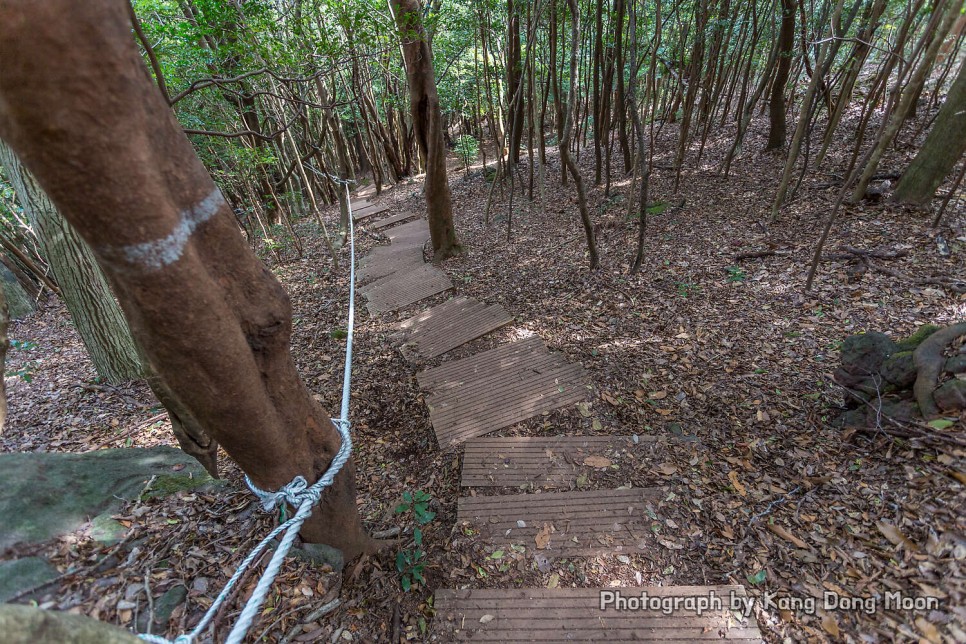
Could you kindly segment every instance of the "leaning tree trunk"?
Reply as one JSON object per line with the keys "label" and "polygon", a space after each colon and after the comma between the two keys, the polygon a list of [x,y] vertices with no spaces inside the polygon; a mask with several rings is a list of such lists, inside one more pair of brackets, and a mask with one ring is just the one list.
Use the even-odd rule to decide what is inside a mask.
{"label": "leaning tree trunk", "polygon": [[412,119],[417,143],[426,163],[425,190],[430,231],[434,252],[434,261],[441,261],[460,253],[462,249],[456,235],[453,220],[451,196],[446,174],[443,126],[433,67],[430,43],[421,21],[419,3],[415,0],[391,0],[391,5],[401,40],[410,92]]}
{"label": "leaning tree trunk", "polygon": [[[314,483],[328,468],[342,441],[337,429],[300,380],[289,349],[293,317],[289,299],[279,283],[246,245],[228,204],[210,178],[157,87],[153,85],[130,35],[127,0],[92,0],[80,4],[67,0],[8,0],[0,5],[0,42],[18,42],[0,58],[0,133],[35,175],[60,211],[93,249],[112,284],[135,337],[169,391],[262,489],[279,489],[299,475]],[[346,560],[374,546],[363,530],[355,501],[354,467],[349,460],[300,532],[306,541],[326,543],[342,550]]]}
{"label": "leaning tree trunk", "polygon": [[142,366],[127,324],[91,251],[56,209],[30,172],[23,167],[9,146],[0,141],[0,165],[4,166],[54,275],[75,326],[90,355],[98,374],[111,382],[120,382],[141,377]]}
{"label": "leaning tree trunk", "polygon": [[966,63],[961,63],[960,69],[934,124],[921,148],[902,176],[897,186],[895,196],[901,202],[918,205],[926,204],[966,150],[966,77]]}

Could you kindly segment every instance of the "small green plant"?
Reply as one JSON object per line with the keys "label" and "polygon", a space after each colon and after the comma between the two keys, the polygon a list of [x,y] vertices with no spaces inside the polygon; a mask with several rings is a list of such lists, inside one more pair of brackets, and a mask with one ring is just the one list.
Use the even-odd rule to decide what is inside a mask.
{"label": "small green plant", "polygon": [[422,549],[423,537],[421,526],[428,524],[435,517],[435,513],[428,509],[431,501],[431,495],[418,489],[415,493],[405,492],[402,497],[402,502],[395,509],[395,513],[401,515],[409,515],[416,523],[413,529],[413,542],[414,548],[401,550],[397,553],[396,564],[403,590],[407,592],[416,584],[425,584],[424,570],[426,552]]}
{"label": "small green plant", "polygon": [[676,282],[675,285],[678,290],[678,295],[683,298],[686,299],[691,295],[695,294],[700,288],[698,285],[688,282]]}
{"label": "small green plant", "polygon": [[739,267],[735,266],[730,266],[726,268],[728,276],[728,282],[740,282],[745,280],[747,276],[745,272]]}
{"label": "small green plant", "polygon": [[12,349],[28,351],[35,349],[38,345],[30,340],[24,341],[14,339],[10,339],[10,345]]}
{"label": "small green plant", "polygon": [[473,136],[467,135],[463,135],[457,138],[455,146],[455,150],[462,160],[464,164],[464,169],[467,169],[471,162],[475,161],[479,153],[479,143]]}
{"label": "small green plant", "polygon": [[31,383],[33,376],[33,370],[38,366],[33,362],[27,362],[19,369],[15,371],[10,371],[5,373],[5,377],[20,377],[24,382]]}

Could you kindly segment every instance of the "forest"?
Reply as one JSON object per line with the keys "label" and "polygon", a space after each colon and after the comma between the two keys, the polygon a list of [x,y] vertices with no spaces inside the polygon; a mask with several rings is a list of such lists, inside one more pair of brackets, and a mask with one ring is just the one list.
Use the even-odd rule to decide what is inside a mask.
{"label": "forest", "polygon": [[966,642],[966,6],[954,0],[0,0],[0,642],[532,642],[536,641]]}

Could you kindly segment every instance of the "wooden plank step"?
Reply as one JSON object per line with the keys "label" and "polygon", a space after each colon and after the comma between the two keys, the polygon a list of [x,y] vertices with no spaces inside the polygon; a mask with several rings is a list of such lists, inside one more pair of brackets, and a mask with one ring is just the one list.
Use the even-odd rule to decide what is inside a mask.
{"label": "wooden plank step", "polygon": [[403,322],[399,326],[402,331],[401,340],[405,345],[406,352],[411,351],[424,358],[431,359],[512,322],[514,318],[498,305],[488,306],[478,301],[465,298],[457,298],[427,310]]}
{"label": "wooden plank step", "polygon": [[426,396],[426,402],[440,446],[445,447],[510,426],[544,412],[573,404],[588,397],[589,391],[584,370],[579,365],[567,364],[561,355],[547,354],[518,361],[513,367],[492,370],[463,383]]}
{"label": "wooden plank step", "polygon": [[386,234],[394,244],[399,240],[416,238],[429,239],[430,235],[427,219],[419,219],[418,220],[389,229]]}
{"label": "wooden plank step", "polygon": [[527,360],[538,354],[548,354],[548,350],[539,336],[530,336],[466,358],[446,363],[437,367],[420,372],[416,376],[420,388],[438,391],[462,385],[466,380],[500,367],[509,367],[522,360]]}
{"label": "wooden plank step", "polygon": [[368,227],[373,230],[381,230],[396,224],[418,216],[418,213],[408,212],[404,212],[396,215],[373,222]]}
{"label": "wooden plank step", "polygon": [[[647,550],[650,521],[645,512],[645,505],[658,502],[661,493],[659,488],[632,488],[628,489],[464,497],[458,500],[458,523],[478,530],[480,538],[491,544],[501,546],[523,546],[531,553],[539,551],[548,556],[564,557],[597,555],[607,553],[632,553]],[[539,545],[535,539],[538,533],[549,534],[549,542]]]}
{"label": "wooden plank step", "polygon": [[358,292],[364,295],[386,289],[391,288],[394,284],[397,288],[400,280],[409,280],[417,278],[429,278],[441,274],[446,275],[439,268],[431,264],[425,263],[417,264],[399,265],[397,270],[376,280],[357,288]]}
{"label": "wooden plank step", "polygon": [[556,436],[552,437],[506,437],[478,438],[466,442],[464,449],[461,486],[496,487],[508,486],[517,487],[528,484],[538,487],[572,488],[580,474],[590,474],[598,465],[584,465],[584,460],[593,456],[605,458],[618,465],[630,454],[641,454],[655,438],[648,436],[639,437],[636,445],[631,436]]}
{"label": "wooden plank step", "polygon": [[366,256],[360,263],[358,273],[360,283],[381,278],[392,274],[398,271],[410,271],[424,264],[422,248],[415,246],[383,246],[375,249]]}
{"label": "wooden plank step", "polygon": [[409,305],[436,294],[441,293],[453,287],[452,283],[443,271],[429,264],[424,264],[411,271],[398,271],[363,288],[363,295],[367,300],[367,308],[371,315],[395,310]]}
{"label": "wooden plank step", "polygon": [[365,219],[389,210],[391,208],[387,205],[381,205],[371,204],[360,208],[357,206],[353,208],[352,213],[354,222],[358,222]]}
{"label": "wooden plank step", "polygon": [[[745,588],[737,586],[681,586],[630,588],[487,589],[439,590],[435,592],[434,604],[437,614],[433,626],[434,634],[442,641],[486,641],[528,644],[532,642],[658,642],[675,641],[694,642],[720,640],[745,644],[764,642],[756,622],[731,609],[732,601],[737,605],[746,600]],[[645,592],[649,602],[659,602],[656,606],[635,610],[615,607],[618,590],[622,599],[641,598]],[[671,606],[677,601],[676,610],[661,610],[666,605]],[[698,601],[705,602],[709,608],[698,610]]]}

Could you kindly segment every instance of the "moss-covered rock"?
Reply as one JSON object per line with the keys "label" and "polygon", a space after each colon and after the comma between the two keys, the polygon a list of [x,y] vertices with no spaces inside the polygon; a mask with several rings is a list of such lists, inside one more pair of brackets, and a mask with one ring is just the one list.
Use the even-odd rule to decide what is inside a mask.
{"label": "moss-covered rock", "polygon": [[955,374],[966,373],[966,354],[958,354],[960,355],[953,356],[947,359],[944,366],[944,371],[951,374]]}
{"label": "moss-covered rock", "polygon": [[847,337],[842,344],[841,353],[841,361],[842,369],[851,374],[858,376],[866,376],[878,373],[886,359],[898,351],[897,345],[885,334],[877,332],[870,332]]}
{"label": "moss-covered rock", "polygon": [[966,409],[966,380],[953,379],[946,382],[938,388],[933,394],[933,399],[940,410],[946,412],[956,412]]}
{"label": "moss-covered rock", "polygon": [[18,559],[0,563],[0,602],[5,602],[16,594],[49,581],[57,577],[59,573],[51,564],[41,557],[26,557]]}
{"label": "moss-covered rock", "polygon": [[916,379],[917,369],[914,363],[912,351],[900,351],[889,357],[883,364],[881,370],[882,377],[887,381],[898,387],[903,388],[911,387]]}
{"label": "moss-covered rock", "polygon": [[926,324],[919,327],[917,331],[911,335],[896,342],[899,351],[913,351],[928,337],[941,328],[935,325],[930,324]]}
{"label": "moss-covered rock", "polygon": [[172,447],[158,447],[147,449],[110,449],[78,454],[56,453],[16,453],[0,454],[0,537],[0,550],[21,543],[36,543],[82,528],[91,517],[118,509],[125,500],[135,500],[152,476],[158,476],[152,488],[156,494],[171,493],[209,482],[208,475],[195,459]]}
{"label": "moss-covered rock", "polygon": [[0,608],[0,637],[5,644],[144,644],[137,636],[116,626],[80,615],[43,610],[29,606],[2,604]]}

